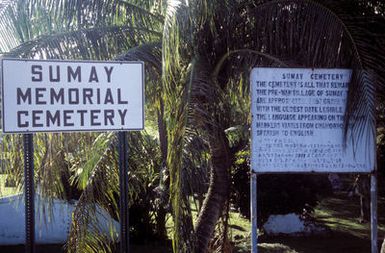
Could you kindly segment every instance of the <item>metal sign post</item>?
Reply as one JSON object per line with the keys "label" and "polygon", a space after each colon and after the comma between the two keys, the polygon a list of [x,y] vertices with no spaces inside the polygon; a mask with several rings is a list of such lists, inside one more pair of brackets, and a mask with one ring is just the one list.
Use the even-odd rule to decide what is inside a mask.
{"label": "metal sign post", "polygon": [[34,213],[35,215],[34,204],[34,169],[33,138],[33,134],[23,134],[24,142],[24,176],[25,180],[24,184],[25,204],[25,230],[26,234],[25,235],[26,239],[25,244],[25,253],[35,253],[35,237],[34,228],[35,220]]}
{"label": "metal sign post", "polygon": [[257,175],[255,172],[251,172],[251,180],[250,189],[251,195],[250,193],[251,201],[251,220],[252,226],[251,241],[252,249],[251,253],[257,253],[258,251],[257,244],[258,246],[258,240],[257,219]]}
{"label": "metal sign post", "polygon": [[370,198],[371,200],[370,206],[371,214],[371,253],[377,253],[378,251],[378,243],[377,222],[377,177],[376,173],[372,173],[371,176]]}
{"label": "metal sign post", "polygon": [[120,253],[129,253],[129,219],[128,196],[128,156],[127,152],[128,150],[128,146],[126,132],[118,132],[118,143],[119,165],[119,171],[120,193],[120,202],[119,200],[120,206]]}

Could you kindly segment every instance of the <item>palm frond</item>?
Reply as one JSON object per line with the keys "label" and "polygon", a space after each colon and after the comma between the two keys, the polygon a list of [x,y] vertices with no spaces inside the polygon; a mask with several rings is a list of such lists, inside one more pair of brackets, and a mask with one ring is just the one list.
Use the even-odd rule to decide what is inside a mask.
{"label": "palm frond", "polygon": [[164,30],[162,50],[162,65],[163,69],[162,88],[163,89],[165,116],[168,120],[167,124],[168,140],[167,167],[170,173],[170,200],[172,208],[172,214],[174,222],[173,247],[174,252],[193,252],[194,240],[192,232],[192,222],[190,206],[187,196],[182,193],[183,173],[182,162],[184,143],[184,137],[186,129],[188,117],[188,106],[190,98],[191,82],[191,75],[194,63],[190,64],[191,60],[190,47],[190,22],[188,19],[188,7],[181,1],[170,1],[167,10]]}
{"label": "palm frond", "polygon": [[161,31],[163,23],[163,17],[156,8],[156,1],[145,1],[140,3],[135,1],[110,0],[108,1],[89,1],[71,0],[67,1],[45,0],[16,0],[2,6],[0,18],[0,34],[3,36],[0,44],[0,52],[6,52],[22,43],[32,40],[42,36],[57,33],[100,27],[118,26],[145,27],[150,30],[154,30]]}
{"label": "palm frond", "polygon": [[[100,232],[100,226],[99,221],[94,218],[96,213],[103,208],[109,212],[112,217],[119,217],[117,199],[119,192],[118,162],[116,149],[117,143],[116,137],[114,133],[102,133],[89,135],[93,139],[93,143],[83,143],[84,146],[79,148],[82,151],[76,153],[71,161],[73,174],[72,181],[77,184],[82,193],[77,203],[73,216],[73,222],[71,228],[67,247],[70,252],[95,252],[91,250],[97,249],[101,252],[111,252],[113,240],[117,239],[116,235],[117,231],[111,231],[111,236],[109,237]],[[128,138],[130,156],[128,161],[129,173],[128,205],[133,205],[152,182],[153,178],[155,178],[156,168],[160,167],[160,159],[159,152],[152,137],[146,134],[136,133],[131,133]]]}
{"label": "palm frond", "polygon": [[[37,187],[37,193],[51,201],[52,196],[65,200],[67,193],[63,184],[65,180],[63,180],[66,176],[68,169],[65,159],[66,153],[63,149],[63,135],[59,134],[35,134],[34,139],[34,145],[40,147],[34,153],[35,176]],[[7,155],[8,161],[5,165],[7,174],[11,175],[16,181],[16,187],[20,190],[24,187],[23,174],[23,166],[22,162],[24,153],[19,150],[23,150],[22,135],[7,135],[3,137],[2,144],[3,150]]]}
{"label": "palm frond", "polygon": [[185,145],[183,157],[182,185],[181,191],[185,194],[193,197],[194,202],[196,210],[200,211],[203,203],[205,193],[207,192],[208,184],[208,177],[210,166],[209,158],[210,160],[209,148],[206,142],[202,138],[197,130],[197,129],[186,130]]}
{"label": "palm frond", "polygon": [[105,27],[86,29],[82,29],[78,31],[60,33],[41,37],[35,40],[29,41],[12,50],[4,55],[11,57],[50,59],[64,59],[68,57],[70,59],[97,59],[102,60],[111,59],[132,47],[151,40],[159,39],[160,33],[142,28],[123,27],[115,26],[110,27]]}
{"label": "palm frond", "polygon": [[118,24],[143,27],[151,29],[159,28],[163,21],[163,17],[159,13],[155,12],[154,3],[151,4],[150,1],[133,1],[125,0],[127,1],[117,0],[104,1],[80,0],[70,0],[65,2],[61,10],[55,10],[56,12],[61,11],[62,13],[63,20],[67,20],[67,26],[76,26],[79,28],[84,28],[92,26]]}
{"label": "palm frond", "polygon": [[123,54],[117,57],[116,60],[130,61],[134,61],[137,60],[142,61],[148,64],[154,68],[159,72],[161,69],[161,42],[157,41],[159,42],[151,42],[135,47],[131,48]]}
{"label": "palm frond", "polygon": [[[131,48],[123,54],[115,58],[116,60],[121,61],[141,61],[145,63],[146,72],[146,76],[151,83],[154,83],[161,78],[161,70],[162,72],[161,62],[162,58],[161,53],[161,42],[153,42],[149,43],[142,44],[136,47]],[[149,94],[148,98],[155,98]],[[152,90],[157,90],[156,88],[152,87]]]}
{"label": "palm frond", "polygon": [[146,107],[146,127],[154,123],[154,117],[157,124],[162,155],[165,164],[167,149],[167,137],[165,133],[164,103],[162,95],[163,92],[161,83],[162,75],[162,51],[161,42],[154,42],[152,43],[146,43],[130,49],[122,55],[117,57],[116,60],[129,61],[143,61],[145,66],[145,73],[146,83],[145,87]]}
{"label": "palm frond", "polygon": [[65,160],[65,153],[63,149],[64,136],[61,134],[49,134],[46,133],[42,134],[35,134],[35,147],[40,147],[35,152],[36,166],[35,173],[38,184],[38,194],[40,194],[44,197],[50,199],[54,197],[62,199],[66,199],[66,194],[63,179],[66,175],[68,171],[68,166]]}
{"label": "palm frond", "polygon": [[15,2],[13,1],[6,1],[1,3],[0,16],[0,32],[2,39],[1,41],[0,39],[0,52],[5,52],[19,45],[22,40],[19,36],[20,36],[20,29],[16,29],[14,23],[16,19],[14,11]]}
{"label": "palm frond", "polygon": [[[375,74],[371,71],[357,70],[352,74],[352,84],[349,88],[348,100],[347,104],[346,113],[347,117],[345,117],[345,143],[351,139],[352,141],[354,150],[356,150],[358,145],[362,143],[361,140],[367,140],[363,142],[375,140],[376,132],[376,117],[377,119],[376,110],[376,82],[379,81],[375,78]],[[373,149],[368,151],[373,152]]]}
{"label": "palm frond", "polygon": [[[80,250],[83,252],[93,252],[86,249],[99,248],[99,251],[110,252],[109,242],[103,233],[100,233],[98,223],[99,221],[95,218],[98,211],[96,204],[107,207],[107,210],[117,210],[117,202],[116,204],[114,193],[118,192],[117,170],[117,166],[114,166],[115,161],[113,141],[114,142],[113,134],[100,134],[96,140],[96,143],[104,153],[96,152],[90,155],[90,159],[86,161],[83,168],[89,168],[81,170],[80,173],[76,173],[73,180],[78,182],[78,186],[83,190],[73,214],[73,220],[67,244],[69,252],[77,252]],[[79,170],[76,165],[73,169]],[[116,234],[117,230],[112,232]],[[106,206],[107,202],[110,206]]]}
{"label": "palm frond", "polygon": [[[113,252],[114,239],[116,240],[117,231],[111,230],[111,236],[100,233],[101,225],[95,218],[97,213],[101,212],[101,208],[107,210],[112,217],[118,217],[118,206],[117,199],[119,192],[119,184],[116,145],[117,140],[114,133],[97,134],[93,144],[88,146],[88,151],[81,148],[84,152],[77,153],[73,162],[73,171],[77,172],[73,175],[73,182],[78,182],[82,193],[77,203],[74,213],[73,221],[68,242],[67,247],[70,252],[94,252],[97,248],[99,252]],[[130,145],[129,172],[129,203],[130,207],[139,197],[141,193],[145,191],[154,170],[152,166],[156,166],[157,150],[151,150],[154,146],[149,139],[145,135],[137,134],[131,134],[128,140]],[[96,145],[101,147],[95,149]]]}
{"label": "palm frond", "polygon": [[[379,44],[383,39],[383,35],[373,32],[373,26],[382,27],[383,18],[376,16],[371,19],[371,28],[362,23],[361,15],[342,13],[334,10],[341,10],[343,6],[354,9],[355,4],[347,1],[340,1],[334,4],[329,1],[318,1],[306,0],[302,1],[282,0],[269,1],[245,10],[247,14],[245,17],[251,17],[250,21],[243,20],[238,17],[231,17],[229,23],[233,26],[238,28],[240,32],[233,35],[237,44],[229,44],[223,41],[227,48],[236,50],[239,45],[248,45],[248,47],[279,59],[294,67],[321,68],[353,68],[353,73],[348,100],[348,108],[346,116],[346,129],[350,127],[353,132],[351,136],[360,138],[360,134],[356,130],[369,125],[374,128],[375,115],[371,112],[375,97],[373,92],[379,87],[384,87],[384,55]],[[359,73],[363,70],[372,70],[377,76],[377,82],[369,81]],[[366,111],[368,116],[365,121],[355,121],[362,111]],[[242,36],[246,33],[250,36]],[[356,123],[359,127],[353,127]],[[209,31],[205,28],[204,32]]]}
{"label": "palm frond", "polygon": [[6,174],[10,175],[9,178],[15,181],[15,185],[18,192],[22,192],[24,184],[23,157],[23,152],[21,152],[23,145],[23,139],[22,135],[4,135],[2,139],[2,150],[4,154],[7,154],[7,161],[4,165]]}

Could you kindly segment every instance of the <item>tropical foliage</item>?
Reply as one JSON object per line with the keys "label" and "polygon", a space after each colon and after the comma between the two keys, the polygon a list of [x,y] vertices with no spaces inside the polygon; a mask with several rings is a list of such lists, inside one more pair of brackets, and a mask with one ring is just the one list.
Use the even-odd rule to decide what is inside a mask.
{"label": "tropical foliage", "polygon": [[[339,1],[319,0],[300,0],[216,1],[194,0],[190,1],[82,0],[20,0],[0,2],[0,50],[5,56],[47,59],[142,60],[146,67],[147,133],[130,134],[129,145],[133,147],[130,163],[130,202],[145,208],[149,216],[142,218],[152,225],[148,229],[159,235],[166,233],[164,222],[168,206],[167,197],[169,193],[173,223],[173,252],[207,252],[216,227],[221,217],[225,217],[229,209],[231,169],[240,156],[247,161],[248,139],[250,122],[248,73],[254,66],[345,68],[353,69],[352,83],[350,87],[346,119],[346,138],[364,138],[362,129],[368,126],[373,130],[368,134],[375,135],[375,94],[383,92],[385,59],[383,48],[385,40],[384,4],[379,1],[343,0]],[[118,176],[114,149],[116,140],[112,133],[73,134],[38,134],[35,139],[37,146],[42,147],[35,153],[39,193],[46,195],[79,199],[68,246],[69,251],[93,251],[99,249],[112,250],[106,239],[90,236],[87,224],[92,223],[88,214],[94,210],[94,203],[98,203],[117,217]],[[12,169],[16,170],[18,185],[22,185],[20,148],[21,142],[20,136],[6,136],[6,147],[11,153]],[[193,227],[189,195],[196,195],[201,211]],[[226,240],[226,229],[222,229],[220,237],[219,251]],[[188,184],[195,175],[201,175],[195,184]],[[204,202],[203,193],[207,187]],[[226,217],[221,222],[226,223]]]}
{"label": "tropical foliage", "polygon": [[[224,210],[225,202],[228,191],[228,172],[233,158],[224,131],[231,126],[241,125],[247,122],[248,106],[235,106],[240,101],[247,101],[248,88],[247,83],[247,74],[253,66],[260,66],[344,68],[352,68],[354,72],[349,97],[348,110],[346,120],[346,132],[348,138],[362,138],[373,137],[375,131],[374,92],[377,84],[383,84],[384,55],[380,46],[383,36],[379,31],[383,24],[382,17],[365,5],[365,20],[372,22],[371,30],[362,21],[362,2],[340,1],[243,1],[239,2],[221,1],[195,1],[187,4],[180,2],[171,18],[167,19],[163,47],[165,63],[163,75],[167,78],[165,85],[177,86],[179,90],[165,91],[172,95],[183,94],[184,101],[179,108],[190,107],[190,115],[184,115],[185,110],[174,115],[188,119],[194,127],[198,127],[209,144],[212,166],[212,171],[209,190],[203,208],[209,215],[202,212],[197,221],[196,230],[196,252],[205,252],[216,222],[221,214],[218,210]],[[362,136],[362,129],[369,125],[372,130],[369,136]],[[244,109],[235,116],[231,114],[231,108]],[[376,81],[374,75],[368,74],[369,69],[378,75]],[[183,126],[176,126],[179,131],[183,130]],[[187,72],[192,72],[188,77],[183,76]],[[176,84],[170,84],[176,80],[181,80]],[[167,62],[175,63],[168,67]],[[374,42],[369,44],[368,38]],[[170,132],[175,127],[170,126]]]}
{"label": "tropical foliage", "polygon": [[[160,54],[156,54],[161,35],[162,17],[157,11],[160,7],[157,2],[135,3],[118,1],[3,1],[1,8],[1,28],[2,40],[1,51],[8,57],[18,57],[38,59],[80,59],[109,60],[127,57],[133,60],[137,57],[141,60],[147,60],[146,70],[149,80],[146,92],[153,102],[160,103],[156,95],[159,91],[159,84],[155,75],[160,75]],[[79,200],[74,213],[74,218],[67,247],[70,252],[112,251],[113,246],[107,239],[99,236],[97,222],[92,219],[96,203],[108,210],[113,217],[118,217],[118,200],[119,187],[115,149],[116,137],[111,133],[74,134],[35,134],[35,180],[38,184],[37,192],[47,197],[56,197]],[[157,195],[151,194],[159,180],[158,173],[162,163],[158,145],[154,137],[144,133],[131,134],[128,140],[131,147],[129,200],[133,214],[136,210],[143,215],[141,221],[148,221],[149,225],[153,224],[152,218],[158,207],[148,204],[156,202]],[[21,142],[21,136],[5,136],[4,152],[11,151],[10,173],[16,178],[19,188],[23,185]],[[149,109],[149,130],[156,129],[157,107]],[[145,47],[144,42],[151,48],[152,59],[143,59],[139,51]],[[142,232],[142,224],[132,222],[133,234]],[[147,234],[156,234],[156,224],[149,228]],[[146,203],[140,205],[138,199]],[[165,228],[161,233],[165,234]]]}

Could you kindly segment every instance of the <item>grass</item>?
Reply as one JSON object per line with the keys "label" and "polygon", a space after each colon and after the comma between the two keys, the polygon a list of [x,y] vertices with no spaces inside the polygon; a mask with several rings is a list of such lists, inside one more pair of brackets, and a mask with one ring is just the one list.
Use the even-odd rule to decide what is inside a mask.
{"label": "grass", "polygon": [[[281,236],[275,237],[261,236],[259,247],[261,253],[291,253],[295,252],[308,253],[359,253],[370,252],[370,223],[359,223],[360,206],[359,208],[359,198],[348,198],[345,193],[340,193],[321,201],[315,210],[313,217],[315,221],[329,230],[325,235],[302,237],[295,237]],[[380,217],[378,227],[379,239],[378,245],[382,244],[382,236],[385,232],[385,222],[384,217]],[[385,209],[385,199],[379,199],[379,217]],[[249,251],[241,251],[244,252],[251,252]]]}
{"label": "grass", "polygon": [[[347,197],[346,193],[338,193],[321,201],[317,207],[313,215],[313,219],[322,226],[326,227],[330,231],[323,235],[301,237],[279,236],[271,237],[261,234],[258,240],[258,252],[263,253],[358,253],[370,252],[370,227],[369,223],[359,223],[360,206],[359,208],[359,198],[351,198]],[[235,212],[231,212],[229,222],[230,234],[230,238],[233,243],[234,247],[233,253],[249,253],[251,248],[250,239],[251,226],[249,220],[245,219]],[[379,198],[378,208],[379,220],[378,226],[379,240],[378,245],[382,245],[382,237],[385,233],[385,217],[380,215],[385,212],[385,198]],[[195,219],[197,212],[192,203],[193,213]],[[171,232],[172,221],[170,217],[168,224]],[[144,252],[152,253],[156,251],[149,250]]]}
{"label": "grass", "polygon": [[[316,210],[314,217],[320,222],[326,225],[333,231],[341,233],[347,233],[353,236],[363,239],[368,239],[370,235],[370,222],[362,223],[359,222],[359,215],[360,211],[359,204],[359,199],[355,198],[351,199],[347,199],[346,194],[337,194],[335,197],[326,199],[322,201]],[[385,232],[383,223],[378,225],[380,234]],[[383,204],[383,201],[380,200],[379,204],[380,208]]]}
{"label": "grass", "polygon": [[234,241],[236,252],[249,252],[251,245],[250,243],[251,239],[251,225],[250,221],[244,218],[238,213],[234,212],[230,212],[229,219],[230,238],[233,243]]}

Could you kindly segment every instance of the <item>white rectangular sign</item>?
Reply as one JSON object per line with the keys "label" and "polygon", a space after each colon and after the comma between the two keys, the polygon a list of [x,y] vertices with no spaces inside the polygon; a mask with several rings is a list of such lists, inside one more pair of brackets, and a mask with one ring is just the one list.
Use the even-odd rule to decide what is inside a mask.
{"label": "white rectangular sign", "polygon": [[2,59],[2,124],[4,133],[91,131],[124,130],[139,130],[144,128],[144,67],[142,62],[58,61],[48,61],[16,59]]}
{"label": "white rectangular sign", "polygon": [[[369,172],[374,169],[375,145],[374,136],[370,139],[361,138],[359,143],[355,143],[354,150],[351,138],[344,149],[343,137],[344,119],[348,87],[351,76],[351,70],[343,69],[311,69],[289,68],[254,68],[251,73],[252,105],[252,169],[257,172]],[[370,125],[363,131],[369,131]]]}

